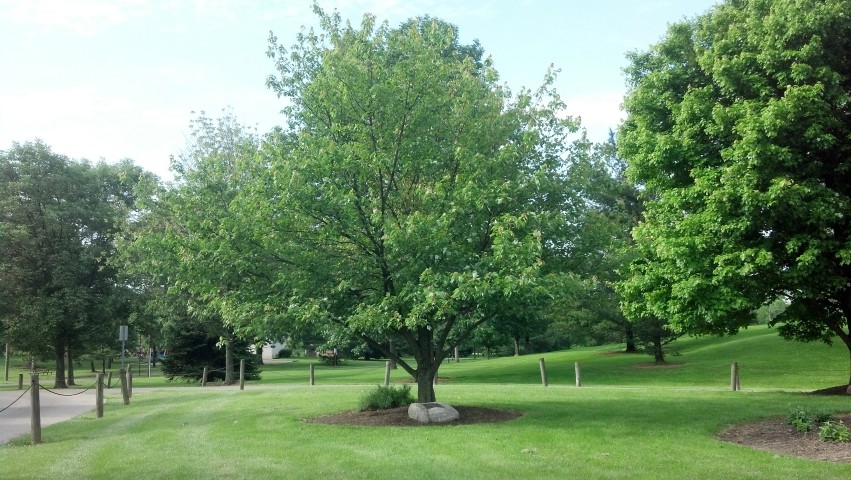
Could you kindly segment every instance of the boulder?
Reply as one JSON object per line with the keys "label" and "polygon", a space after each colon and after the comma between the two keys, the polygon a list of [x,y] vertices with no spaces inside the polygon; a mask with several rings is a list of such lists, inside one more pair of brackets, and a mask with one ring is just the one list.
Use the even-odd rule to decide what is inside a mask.
{"label": "boulder", "polygon": [[432,402],[428,403],[413,403],[409,405],[408,412],[409,417],[422,423],[444,423],[453,421],[459,419],[459,413],[451,405],[440,402]]}

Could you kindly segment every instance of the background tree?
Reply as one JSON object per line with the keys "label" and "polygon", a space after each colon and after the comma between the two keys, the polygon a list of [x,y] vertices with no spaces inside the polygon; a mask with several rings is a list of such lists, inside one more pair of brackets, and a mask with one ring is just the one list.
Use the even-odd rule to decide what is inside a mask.
{"label": "background tree", "polygon": [[2,226],[0,266],[0,300],[4,306],[0,313],[6,335],[16,350],[36,356],[52,355],[55,361],[55,388],[66,388],[66,371],[71,371],[74,352],[79,349],[101,347],[107,340],[102,332],[116,332],[118,323],[113,308],[119,290],[116,286],[116,272],[106,262],[114,252],[114,237],[130,213],[134,200],[130,191],[144,174],[142,170],[128,162],[112,165],[75,162],[53,152],[41,141],[21,144],[14,143],[10,149],[0,153],[0,207]]}
{"label": "background tree", "polygon": [[129,275],[136,275],[139,281],[155,290],[162,289],[186,304],[182,306],[193,319],[191,325],[193,332],[202,328],[205,336],[219,339],[225,350],[225,383],[235,383],[234,362],[237,358],[233,348],[240,336],[252,341],[254,336],[236,331],[230,318],[246,313],[236,292],[262,293],[254,279],[265,277],[262,253],[246,227],[252,220],[252,212],[242,211],[233,203],[240,188],[249,183],[251,159],[259,149],[259,138],[255,133],[239,124],[230,112],[215,120],[202,113],[192,123],[190,142],[185,151],[173,159],[174,185],[165,186],[151,183],[141,186],[140,195],[146,210],[129,231],[122,245],[123,263]]}
{"label": "background tree", "polygon": [[[392,359],[417,380],[419,402],[434,401],[433,379],[443,359],[495,313],[488,309],[549,280],[543,250],[564,243],[555,236],[571,208],[565,176],[566,136],[577,128],[573,120],[562,115],[562,103],[548,89],[551,77],[538,93],[522,92],[515,98],[497,84],[497,75],[478,44],[460,45],[456,28],[436,19],[419,17],[394,30],[365,15],[359,29],[342,23],[338,15],[327,15],[317,8],[323,33],[304,30],[291,50],[280,46],[273,35],[269,52],[279,71],[267,84],[291,102],[285,111],[290,125],[270,140],[269,170],[265,187],[255,189],[245,200],[269,222],[262,230],[263,250],[276,252],[279,293],[271,302],[284,306],[290,320],[337,323]],[[415,362],[389,351],[387,338],[401,337]]]}
{"label": "background tree", "polygon": [[848,214],[851,189],[851,93],[851,17],[849,0],[730,0],[693,20],[672,25],[661,42],[645,52],[631,54],[627,74],[631,89],[624,103],[628,116],[619,134],[619,151],[629,162],[630,178],[644,186],[645,219],[635,231],[636,241],[646,244],[652,260],[642,266],[638,278],[644,289],[645,312],[670,321],[675,327],[698,333],[733,333],[753,320],[753,310],[782,296],[790,301],[789,308],[774,319],[784,337],[807,341],[840,339],[851,350],[851,218]]}

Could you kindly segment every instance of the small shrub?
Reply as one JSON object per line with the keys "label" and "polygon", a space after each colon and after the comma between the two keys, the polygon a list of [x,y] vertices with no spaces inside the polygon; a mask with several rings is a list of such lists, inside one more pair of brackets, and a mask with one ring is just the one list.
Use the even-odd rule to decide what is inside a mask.
{"label": "small shrub", "polygon": [[851,441],[851,432],[848,427],[844,425],[842,421],[835,421],[829,420],[823,423],[819,429],[819,439],[824,442],[830,441],[839,442],[847,442]]}
{"label": "small shrub", "polygon": [[410,385],[403,385],[399,387],[388,386],[390,387],[378,386],[369,390],[361,397],[359,405],[360,411],[369,410],[378,410],[395,408],[409,404],[415,401],[411,393],[411,389]]}
{"label": "small shrub", "polygon": [[802,433],[810,431],[813,426],[813,421],[810,414],[806,410],[801,407],[797,407],[791,412],[787,418],[787,424],[792,425],[797,431]]}
{"label": "small shrub", "polygon": [[833,418],[833,414],[828,411],[821,411],[813,414],[813,418],[815,422],[820,423],[824,423],[829,421]]}
{"label": "small shrub", "polygon": [[292,350],[284,348],[280,350],[279,350],[275,356],[275,358],[280,359],[287,359],[292,357]]}

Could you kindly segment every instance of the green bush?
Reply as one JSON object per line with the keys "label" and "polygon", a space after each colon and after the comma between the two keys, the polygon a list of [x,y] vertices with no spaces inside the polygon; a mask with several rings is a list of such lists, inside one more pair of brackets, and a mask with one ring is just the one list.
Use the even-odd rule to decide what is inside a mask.
{"label": "green bush", "polygon": [[796,431],[803,433],[811,430],[813,426],[813,419],[809,412],[801,407],[797,407],[791,412],[787,418],[787,423],[795,427]]}
{"label": "green bush", "polygon": [[819,429],[819,437],[821,441],[847,442],[851,441],[851,433],[848,427],[844,425],[842,421],[835,421],[829,420],[824,422]]}
{"label": "green bush", "polygon": [[833,414],[831,412],[827,411],[821,411],[813,414],[813,418],[816,422],[820,423],[824,423],[832,419],[833,418]]}
{"label": "green bush", "polygon": [[377,386],[369,390],[361,397],[359,405],[360,411],[389,409],[407,405],[415,401],[411,393],[411,389],[410,385],[403,385],[399,387],[387,386],[389,387]]}

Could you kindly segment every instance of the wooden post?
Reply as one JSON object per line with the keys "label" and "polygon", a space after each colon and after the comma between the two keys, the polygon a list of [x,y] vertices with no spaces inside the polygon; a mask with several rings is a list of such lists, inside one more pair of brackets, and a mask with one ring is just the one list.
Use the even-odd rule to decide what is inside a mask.
{"label": "wooden post", "polygon": [[315,383],[314,365],[310,363],[309,368],[309,385],[313,386]]}
{"label": "wooden post", "polygon": [[245,382],[245,359],[241,359],[240,361],[239,374],[239,384],[240,390],[244,390]]}
{"label": "wooden post", "polygon": [[119,370],[119,376],[121,388],[123,399],[124,405],[129,405],[130,398],[127,379],[127,371],[123,368]]}
{"label": "wooden post", "polygon": [[385,363],[384,384],[385,387],[389,386],[391,369],[390,361],[386,361]]}
{"label": "wooden post", "polygon": [[580,364],[579,362],[575,362],[575,379],[576,387],[581,387],[581,369]]}
{"label": "wooden post", "polygon": [[739,388],[738,373],[738,366],[736,361],[731,364],[731,390],[736,392]]}
{"label": "wooden post", "polygon": [[132,369],[132,365],[129,365],[127,369],[127,391],[128,397],[132,397],[133,379]]}
{"label": "wooden post", "polygon": [[10,351],[10,347],[8,342],[6,342],[5,355],[4,371],[5,375],[4,378],[7,383],[9,380],[9,375]]}
{"label": "wooden post", "polygon": [[103,384],[104,376],[101,372],[96,375],[97,388],[96,389],[96,414],[97,418],[102,418],[104,414],[104,382]]}
{"label": "wooden post", "polygon": [[541,376],[542,385],[545,387],[549,386],[548,385],[547,375],[546,372],[545,361],[544,357],[539,359],[539,364]]}
{"label": "wooden post", "polygon": [[31,393],[31,405],[32,409],[31,418],[31,444],[36,445],[41,443],[41,431],[40,408],[40,400],[39,395],[40,391],[39,376],[37,373],[32,373],[30,389]]}
{"label": "wooden post", "polygon": [[108,373],[107,388],[111,388],[111,384],[113,375],[113,372],[111,371]]}
{"label": "wooden post", "polygon": [[19,374],[18,385],[18,390],[22,390],[23,388],[23,374]]}
{"label": "wooden post", "polygon": [[206,387],[207,377],[207,366],[203,367],[202,375],[201,384],[202,387]]}

